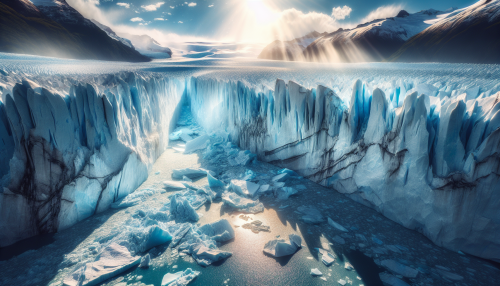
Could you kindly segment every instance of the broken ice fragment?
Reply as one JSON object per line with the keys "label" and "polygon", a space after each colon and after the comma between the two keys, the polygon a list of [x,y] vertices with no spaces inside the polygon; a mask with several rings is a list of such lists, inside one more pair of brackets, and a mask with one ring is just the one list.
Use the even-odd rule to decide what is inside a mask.
{"label": "broken ice fragment", "polygon": [[289,234],[289,242],[285,242],[285,239],[280,239],[272,240],[266,243],[264,247],[264,252],[275,257],[280,257],[290,255],[295,253],[301,246],[301,240],[300,236],[293,234]]}
{"label": "broken ice fragment", "polygon": [[321,272],[316,268],[313,269],[312,268],[310,274],[314,276],[321,276],[323,275],[322,272]]}
{"label": "broken ice fragment", "polygon": [[188,268],[184,271],[182,271],[175,273],[167,273],[163,278],[161,284],[161,286],[183,286],[188,284],[198,276],[200,275],[200,271],[194,271],[190,268]]}
{"label": "broken ice fragment", "polygon": [[318,224],[324,221],[323,217],[319,211],[315,208],[311,206],[301,206],[297,209],[300,213],[305,214],[302,218],[303,221],[309,224]]}
{"label": "broken ice fragment", "polygon": [[270,226],[264,226],[260,220],[256,220],[249,223],[247,223],[241,226],[243,227],[241,228],[253,230],[251,232],[258,233],[261,231],[266,231],[266,232],[270,231]]}
{"label": "broken ice fragment", "polygon": [[179,194],[175,194],[171,199],[170,204],[170,212],[177,220],[182,221],[191,221],[196,222],[199,220],[199,216],[196,211],[187,199],[183,196]]}
{"label": "broken ice fragment", "polygon": [[180,182],[172,181],[165,181],[163,182],[164,188],[169,189],[183,189],[187,188]]}
{"label": "broken ice fragment", "polygon": [[156,246],[163,244],[172,240],[172,237],[169,232],[166,231],[156,225],[152,225],[154,226],[151,226],[147,234],[146,239],[140,246],[140,252],[144,252]]}
{"label": "broken ice fragment", "polygon": [[182,180],[183,176],[185,176],[191,179],[196,179],[194,178],[202,177],[207,175],[207,170],[199,168],[186,168],[184,169],[174,169],[172,173],[172,177],[173,179]]}
{"label": "broken ice fragment", "polygon": [[354,269],[352,265],[348,262],[345,262],[345,267],[343,267],[347,270],[349,270],[349,271]]}
{"label": "broken ice fragment", "polygon": [[207,173],[207,177],[210,189],[211,188],[224,188],[224,183],[221,181],[212,176],[211,174]]}
{"label": "broken ice fragment", "polygon": [[299,176],[295,171],[285,168],[283,169],[278,171],[278,174],[288,174],[288,175],[297,177]]}
{"label": "broken ice fragment", "polygon": [[328,224],[333,227],[343,232],[348,232],[348,230],[341,225],[337,223],[330,218],[328,218]]}
{"label": "broken ice fragment", "polygon": [[330,253],[330,252],[320,248],[318,248],[318,251],[321,253],[322,257],[322,262],[327,266],[329,266],[335,262],[335,259],[334,255]]}
{"label": "broken ice fragment", "polygon": [[235,237],[235,233],[230,224],[226,219],[222,219],[215,222],[208,224],[206,224],[199,228],[200,231],[206,235],[213,238],[216,241],[223,242],[231,239]]}
{"label": "broken ice fragment", "polygon": [[277,195],[278,200],[287,200],[289,197],[298,193],[294,188],[288,187],[284,187],[279,189],[278,188]]}
{"label": "broken ice fragment", "polygon": [[346,286],[347,282],[345,280],[342,279],[338,280],[338,282],[339,284],[344,286],[345,284]]}
{"label": "broken ice fragment", "polygon": [[260,187],[260,185],[248,181],[238,180],[231,180],[230,187],[233,191],[239,195],[250,197],[250,198],[254,196],[258,191]]}
{"label": "broken ice fragment", "polygon": [[190,141],[186,142],[185,151],[184,149],[184,154],[188,154],[198,150],[205,149],[208,145],[210,141],[210,136],[206,134],[201,136],[200,136]]}
{"label": "broken ice fragment", "polygon": [[147,268],[149,267],[150,259],[150,255],[149,253],[147,254],[141,258],[140,264],[139,267],[142,268]]}
{"label": "broken ice fragment", "polygon": [[242,212],[249,213],[256,213],[263,212],[264,210],[264,205],[258,200],[253,200],[239,196],[234,193],[226,192],[222,195],[222,199],[225,204]]}
{"label": "broken ice fragment", "polygon": [[290,176],[289,174],[285,173],[284,174],[280,174],[273,177],[272,180],[274,182],[285,182]]}
{"label": "broken ice fragment", "polygon": [[87,263],[87,264],[77,269],[66,277],[63,282],[66,286],[89,286],[96,285],[125,271],[140,263],[141,257],[139,256],[131,256],[131,255],[127,248],[116,243],[112,243],[102,251],[100,255],[98,255],[95,261]]}
{"label": "broken ice fragment", "polygon": [[256,175],[253,171],[249,170],[246,170],[244,175],[242,179],[243,180],[247,181],[251,181],[251,180],[255,179]]}

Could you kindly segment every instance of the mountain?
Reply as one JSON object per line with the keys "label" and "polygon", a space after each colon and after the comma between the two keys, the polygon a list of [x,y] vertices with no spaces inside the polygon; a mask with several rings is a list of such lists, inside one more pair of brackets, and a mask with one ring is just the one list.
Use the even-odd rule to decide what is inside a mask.
{"label": "mountain", "polygon": [[101,23],[94,19],[89,20],[102,30],[111,38],[122,43],[123,44],[131,48],[135,48],[131,42],[130,40],[120,37],[109,27],[105,25],[101,24]]}
{"label": "mountain", "polygon": [[150,59],[142,55],[134,49],[109,37],[106,33],[89,20],[85,18],[63,0],[52,1],[46,0],[31,2],[27,0],[0,0],[0,48],[0,52],[28,54],[65,58],[106,60],[139,62],[144,61],[149,61]]}
{"label": "mountain", "polygon": [[120,33],[121,37],[125,38],[131,41],[136,50],[140,52],[143,55],[153,58],[171,58],[172,52],[170,48],[164,47],[160,44],[154,39],[147,35],[133,35],[125,33]]}
{"label": "mountain", "polygon": [[432,25],[429,21],[435,20],[438,14],[444,13],[431,9],[412,14],[403,10],[395,17],[374,20],[370,22],[358,25],[355,29],[341,29],[320,38],[307,47],[304,51],[304,57],[309,61],[355,62],[384,61],[400,48],[408,39]]}
{"label": "mountain", "polygon": [[265,47],[259,55],[258,58],[263,59],[281,60],[294,61],[299,60],[303,60],[303,52],[306,48],[306,47],[317,39],[328,34],[327,32],[322,33],[316,32],[318,31],[314,31],[304,36],[290,41],[283,41],[277,40]]}
{"label": "mountain", "polygon": [[395,61],[418,62],[427,62],[432,61],[444,62],[479,63],[500,63],[500,1],[496,0],[482,0],[469,7],[458,10],[441,19],[423,31],[408,40],[395,54],[391,59]]}

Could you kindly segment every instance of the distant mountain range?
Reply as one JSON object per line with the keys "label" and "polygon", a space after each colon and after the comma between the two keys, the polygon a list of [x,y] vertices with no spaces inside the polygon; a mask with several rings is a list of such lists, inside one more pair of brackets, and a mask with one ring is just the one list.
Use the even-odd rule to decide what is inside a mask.
{"label": "distant mountain range", "polygon": [[[446,11],[426,10],[411,14],[404,10],[400,11],[396,17],[375,20],[367,23],[361,24],[352,29],[340,29],[332,33],[325,34],[313,33],[319,36],[304,48],[301,42],[301,38],[286,42],[276,41],[267,46],[261,53],[259,58],[278,60],[299,60],[325,62],[372,62],[387,61],[426,62],[430,61],[443,62],[490,63],[500,63],[500,0],[482,0],[471,6],[463,9],[452,8]],[[304,37],[314,38],[308,35]]]}
{"label": "distant mountain range", "polygon": [[0,0],[0,48],[0,52],[30,54],[63,58],[90,59],[138,62],[149,61],[150,58],[141,54],[132,46],[113,38],[92,22],[84,17],[63,0],[35,0],[31,2],[27,0]]}

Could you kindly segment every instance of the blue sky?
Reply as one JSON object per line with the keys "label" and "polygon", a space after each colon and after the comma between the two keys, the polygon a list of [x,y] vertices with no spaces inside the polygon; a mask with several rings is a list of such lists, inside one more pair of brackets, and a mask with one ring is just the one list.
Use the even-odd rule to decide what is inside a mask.
{"label": "blue sky", "polygon": [[149,31],[155,34],[159,33],[205,39],[214,39],[230,41],[254,41],[265,42],[277,38],[287,39],[302,35],[312,30],[332,32],[340,27],[347,28],[374,18],[383,18],[396,15],[400,8],[412,13],[431,8],[438,10],[445,10],[451,7],[463,8],[477,2],[473,0],[410,0],[402,1],[380,0],[311,0],[307,1],[291,0],[193,0],[189,1],[171,0],[68,0],[68,3],[74,7],[87,17],[92,17],[120,31],[129,31],[137,33],[145,33]]}

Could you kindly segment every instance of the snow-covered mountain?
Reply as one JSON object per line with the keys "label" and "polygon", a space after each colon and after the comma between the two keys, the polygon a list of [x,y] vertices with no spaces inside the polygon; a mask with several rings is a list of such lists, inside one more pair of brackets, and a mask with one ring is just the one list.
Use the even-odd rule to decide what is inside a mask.
{"label": "snow-covered mountain", "polygon": [[403,10],[395,17],[374,20],[370,22],[358,25],[355,29],[341,29],[320,38],[308,46],[304,52],[304,56],[308,61],[361,62],[381,61],[385,60],[401,47],[408,39],[432,25],[429,21],[436,19],[438,15],[444,13],[431,9],[412,14]]}
{"label": "snow-covered mountain", "polygon": [[496,0],[481,0],[473,5],[439,17],[432,25],[406,42],[394,56],[392,60],[403,61],[428,61],[451,62],[486,63],[500,63],[500,1]]}
{"label": "snow-covered mountain", "polygon": [[0,31],[0,51],[4,52],[15,53],[31,54],[64,58],[93,59],[139,62],[151,60],[129,46],[110,37],[92,22],[84,17],[64,0],[36,0],[32,2],[24,0],[0,0]]}
{"label": "snow-covered mountain", "polygon": [[290,41],[283,41],[277,40],[265,47],[259,55],[258,58],[262,59],[283,60],[291,61],[304,60],[303,52],[306,48],[309,45],[317,39],[328,34],[327,32],[322,33],[316,32],[318,31],[314,31],[304,36]]}
{"label": "snow-covered mountain", "polygon": [[172,52],[170,48],[160,45],[156,40],[151,37],[147,35],[133,35],[125,33],[120,33],[120,36],[127,39],[131,41],[136,50],[142,54],[151,58],[159,58],[157,59],[166,58],[171,58]]}
{"label": "snow-covered mountain", "polygon": [[105,25],[101,24],[101,23],[94,19],[91,19],[92,22],[98,27],[105,32],[106,32],[109,37],[115,40],[120,42],[125,45],[131,48],[135,48],[131,42],[130,40],[120,37],[109,27]]}

